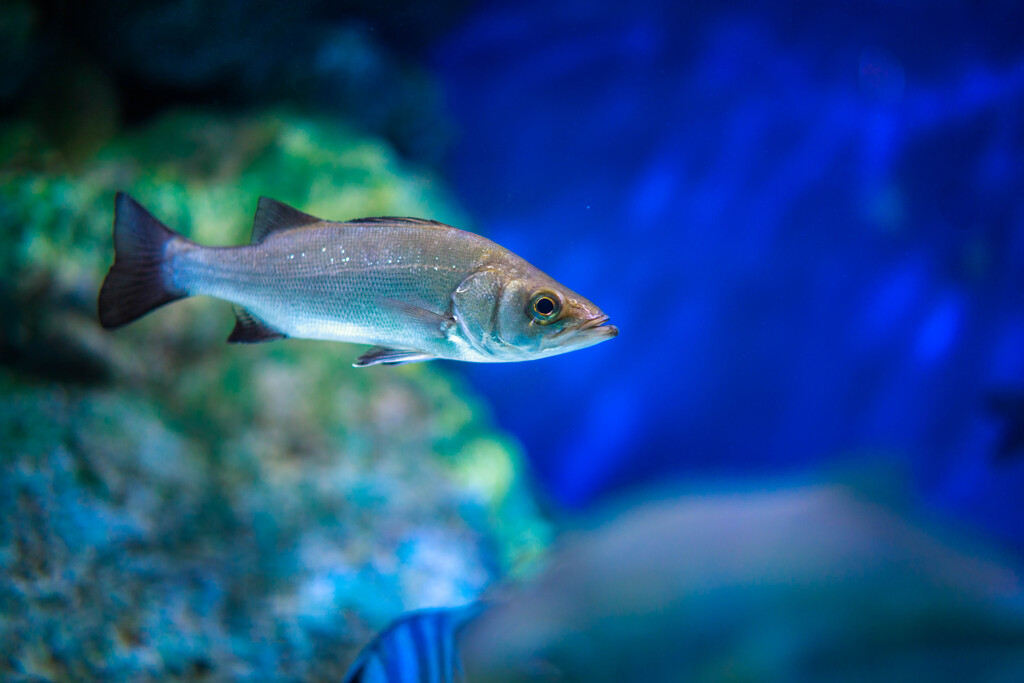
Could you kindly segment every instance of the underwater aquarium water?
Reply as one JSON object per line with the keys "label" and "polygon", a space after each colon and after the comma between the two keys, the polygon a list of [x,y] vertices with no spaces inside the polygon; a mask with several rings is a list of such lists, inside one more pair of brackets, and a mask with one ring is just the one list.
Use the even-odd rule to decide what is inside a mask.
{"label": "underwater aquarium water", "polygon": [[644,0],[628,3],[484,3],[433,52],[460,133],[447,167],[459,198],[490,236],[598,300],[623,331],[618,339],[589,353],[522,367],[466,370],[496,408],[500,423],[520,437],[547,492],[562,505],[583,507],[603,495],[665,477],[745,477],[842,465],[876,457],[902,463],[921,495],[950,518],[966,520],[1019,549],[1024,549],[1024,454],[1019,401],[1003,400],[1024,393],[1024,20],[1019,3],[1005,2],[721,3]]}
{"label": "underwater aquarium water", "polygon": [[768,490],[651,491],[609,511],[593,526],[572,530],[550,551],[548,568],[533,580],[514,587],[458,630],[456,639],[468,681],[506,682],[521,681],[797,681],[1018,680],[1024,668],[1023,592],[1017,574],[975,546],[969,553],[908,518],[842,485],[787,485]]}
{"label": "underwater aquarium water", "polygon": [[[673,681],[1018,681],[1024,679],[1024,10],[1017,1],[607,2],[156,0],[49,3],[9,0],[0,10],[0,678],[15,681]],[[97,300],[115,257],[115,208],[132,237],[156,221],[201,246],[254,246],[227,253],[305,257],[313,250],[259,248],[270,232],[321,250],[321,269],[287,270],[283,296],[240,259],[184,267],[203,286],[152,291],[142,285],[171,280],[181,238],[147,243],[113,299]],[[433,225],[442,222],[484,237],[440,288],[403,275],[400,288],[374,272],[438,254],[429,234],[404,243],[386,231]],[[356,251],[376,264],[352,289],[322,287],[336,241],[307,241],[314,223],[385,216],[358,224],[373,234]],[[341,327],[350,314],[386,322],[393,348],[304,339],[295,311],[303,306]],[[424,352],[472,319],[470,343],[502,349],[512,362],[460,362],[475,354]],[[144,311],[186,293],[226,296],[225,279],[246,282],[248,313],[205,295]],[[521,256],[527,266],[479,279],[477,253]],[[539,353],[512,353],[506,331],[513,329]]]}

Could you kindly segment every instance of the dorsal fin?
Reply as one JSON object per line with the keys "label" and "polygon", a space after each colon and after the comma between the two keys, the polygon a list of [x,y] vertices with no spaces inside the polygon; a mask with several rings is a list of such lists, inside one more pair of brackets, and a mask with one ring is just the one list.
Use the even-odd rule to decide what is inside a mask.
{"label": "dorsal fin", "polygon": [[386,226],[402,226],[432,228],[451,228],[452,226],[433,220],[410,217],[380,216],[378,217],[370,217],[350,220],[345,222],[355,224],[364,224]]}
{"label": "dorsal fin", "polygon": [[270,234],[277,231],[296,228],[315,223],[321,222],[321,219],[302,212],[284,203],[264,196],[259,199],[254,221],[251,243],[256,244],[260,243]]}

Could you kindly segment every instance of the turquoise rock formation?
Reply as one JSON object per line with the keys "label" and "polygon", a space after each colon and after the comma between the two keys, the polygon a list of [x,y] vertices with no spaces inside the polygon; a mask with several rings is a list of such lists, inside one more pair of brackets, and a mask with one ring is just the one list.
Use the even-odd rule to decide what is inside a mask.
{"label": "turquoise rock formation", "polygon": [[456,373],[440,364],[357,370],[350,367],[352,349],[329,343],[286,341],[248,347],[224,344],[233,323],[229,305],[209,300],[183,301],[111,334],[95,323],[95,294],[112,257],[111,226],[114,191],[127,190],[178,231],[205,244],[245,243],[258,195],[267,194],[321,216],[340,219],[379,214],[417,215],[467,225],[435,177],[403,166],[385,144],[332,123],[276,112],[238,117],[184,111],[117,137],[86,161],[71,163],[28,123],[0,128],[0,355],[0,622],[0,672],[61,680],[339,680],[359,644],[405,609],[466,604],[498,577],[523,571],[545,546],[548,531],[522,481],[517,443],[494,429],[488,411]]}

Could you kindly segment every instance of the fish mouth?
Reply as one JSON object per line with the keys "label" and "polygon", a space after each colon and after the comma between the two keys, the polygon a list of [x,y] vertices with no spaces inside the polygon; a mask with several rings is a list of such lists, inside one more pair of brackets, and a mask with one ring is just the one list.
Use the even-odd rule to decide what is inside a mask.
{"label": "fish mouth", "polygon": [[580,348],[579,343],[588,346],[617,336],[619,332],[618,328],[612,325],[608,325],[609,316],[603,314],[586,320],[577,326],[565,327],[554,334],[553,339],[559,340],[566,339],[573,340],[566,342]]}
{"label": "fish mouth", "polygon": [[607,325],[609,319],[609,315],[600,315],[585,322],[577,328],[578,333],[590,330],[590,334],[595,334],[599,333],[606,336],[611,337],[617,336],[619,331],[617,327],[613,325]]}

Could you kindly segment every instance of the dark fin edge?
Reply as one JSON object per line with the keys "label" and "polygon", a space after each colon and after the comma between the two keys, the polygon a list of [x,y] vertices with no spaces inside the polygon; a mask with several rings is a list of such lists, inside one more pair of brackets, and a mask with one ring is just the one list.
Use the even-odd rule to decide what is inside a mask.
{"label": "dark fin edge", "polygon": [[109,329],[119,327],[135,320],[158,307],[185,297],[185,293],[174,289],[164,271],[167,244],[175,240],[188,241],[163,224],[126,193],[118,192],[115,198],[114,234],[115,260],[101,286],[98,299],[98,313],[101,326]]}
{"label": "dark fin edge", "polygon": [[237,305],[234,307],[236,318],[236,324],[227,341],[229,343],[261,343],[286,338],[286,335],[264,323],[242,307]]}
{"label": "dark fin edge", "polygon": [[399,226],[429,228],[442,228],[455,229],[449,225],[435,220],[410,217],[388,216],[377,216],[349,220],[344,222],[351,224],[358,224],[388,226]]}
{"label": "dark fin edge", "polygon": [[259,198],[257,209],[254,220],[251,244],[257,244],[263,241],[269,235],[276,232],[301,227],[322,221],[321,219],[302,212],[282,202],[264,196]]}

